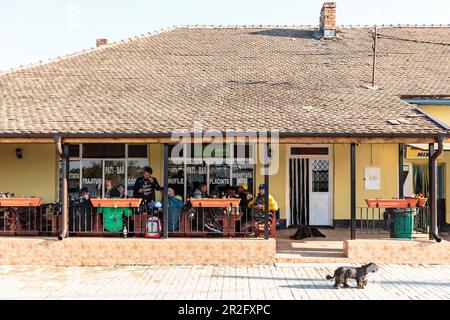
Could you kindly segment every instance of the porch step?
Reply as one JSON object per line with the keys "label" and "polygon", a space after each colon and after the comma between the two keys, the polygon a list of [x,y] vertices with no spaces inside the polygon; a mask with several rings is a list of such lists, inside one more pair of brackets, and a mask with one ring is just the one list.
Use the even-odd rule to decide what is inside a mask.
{"label": "porch step", "polygon": [[276,253],[276,263],[348,263],[352,261],[349,258],[345,257],[344,253],[336,253],[324,253],[319,255],[309,254],[306,255],[297,253],[290,254],[286,253]]}

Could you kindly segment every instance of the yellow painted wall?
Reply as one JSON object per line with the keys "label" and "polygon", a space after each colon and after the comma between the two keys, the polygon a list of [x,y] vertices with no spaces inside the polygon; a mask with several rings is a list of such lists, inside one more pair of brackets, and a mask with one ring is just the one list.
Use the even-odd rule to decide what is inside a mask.
{"label": "yellow painted wall", "polygon": [[438,106],[434,106],[430,105],[431,106],[419,106],[419,108],[433,117],[440,121],[444,122],[445,124],[450,126],[450,106],[441,106],[443,105]]}
{"label": "yellow painted wall", "polygon": [[[149,165],[153,170],[153,176],[156,177],[162,187],[164,179],[163,170],[163,144],[149,144],[148,147],[148,153]],[[161,192],[156,192],[156,197],[158,201],[162,201],[162,196]]]}
{"label": "yellow painted wall", "polygon": [[[356,179],[357,207],[366,207],[365,198],[387,198],[398,197],[398,144],[380,145],[358,145],[356,148]],[[350,219],[350,145],[334,145],[334,219]],[[367,166],[381,167],[381,190],[365,190],[364,185],[364,171]]]}
{"label": "yellow painted wall", "polygon": [[446,180],[445,187],[445,196],[446,202],[445,200],[446,214],[446,223],[450,225],[450,175],[449,177],[450,169],[450,151],[446,151],[445,153],[444,151],[445,172],[445,182]]}
{"label": "yellow painted wall", "polygon": [[[0,144],[0,191],[5,192],[14,192],[16,197],[27,196],[31,196],[42,197],[44,203],[53,202],[57,201],[58,178],[57,174],[58,168],[57,156],[54,144],[28,144],[24,145],[8,144]],[[18,148],[23,149],[23,157],[20,161],[16,156],[15,150]]]}
{"label": "yellow painted wall", "polygon": [[[282,144],[278,146],[279,150],[279,167],[278,172],[274,175],[269,177],[269,192],[274,198],[277,202],[278,206],[280,209],[280,219],[286,219],[287,217],[286,199],[287,187],[286,180],[287,172],[286,159],[287,145]],[[264,176],[261,172],[261,166],[258,160],[256,167],[255,174],[256,181],[255,185],[257,189],[259,184],[264,183]],[[273,148],[273,152],[275,151]]]}

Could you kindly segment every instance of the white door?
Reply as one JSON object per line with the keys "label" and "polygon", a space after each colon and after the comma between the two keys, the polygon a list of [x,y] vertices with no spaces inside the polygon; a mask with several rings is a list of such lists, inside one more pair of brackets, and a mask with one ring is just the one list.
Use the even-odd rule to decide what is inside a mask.
{"label": "white door", "polygon": [[309,195],[310,203],[309,224],[313,226],[331,226],[332,224],[331,204],[330,181],[330,161],[327,159],[310,159],[310,189]]}

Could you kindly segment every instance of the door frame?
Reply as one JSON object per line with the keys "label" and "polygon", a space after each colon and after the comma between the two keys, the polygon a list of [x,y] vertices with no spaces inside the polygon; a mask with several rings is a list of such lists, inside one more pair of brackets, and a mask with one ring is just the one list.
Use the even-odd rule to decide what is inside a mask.
{"label": "door frame", "polygon": [[[285,179],[286,183],[285,184],[285,196],[286,218],[286,226],[291,226],[291,214],[289,197],[290,193],[290,184],[289,186],[290,178],[289,173],[290,175],[289,165],[290,159],[302,159],[325,160],[329,160],[329,191],[330,195],[329,200],[329,218],[330,216],[329,226],[333,226],[334,212],[334,156],[333,149],[334,149],[332,144],[288,144],[286,150],[286,157],[285,166],[286,170]],[[291,155],[291,149],[299,147],[328,147],[328,155]]]}

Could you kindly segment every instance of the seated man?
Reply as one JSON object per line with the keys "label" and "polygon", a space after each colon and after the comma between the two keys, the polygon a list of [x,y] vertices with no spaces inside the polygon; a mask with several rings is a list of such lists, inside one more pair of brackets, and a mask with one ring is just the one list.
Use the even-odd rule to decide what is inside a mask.
{"label": "seated man", "polygon": [[[257,237],[262,228],[260,227],[264,228],[265,218],[265,214],[264,209],[266,198],[266,189],[264,184],[260,184],[258,193],[257,197],[249,202],[248,207],[252,209],[253,213],[253,221],[251,221],[244,226],[244,230],[247,229],[253,230],[252,234],[253,232]],[[269,231],[270,231],[272,220],[278,210],[278,205],[273,196],[269,194],[268,197],[269,209],[268,207],[269,215],[268,219],[269,221]]]}
{"label": "seated man", "polygon": [[69,207],[69,232],[87,232],[91,231],[92,221],[93,206],[90,200],[90,194],[87,188],[81,188],[78,193],[79,195],[77,199],[71,200]]}
{"label": "seated man", "polygon": [[168,211],[168,231],[174,232],[179,231],[179,224],[181,212],[183,207],[184,207],[184,203],[181,197],[176,195],[173,187],[168,187],[168,206],[169,204]]}

